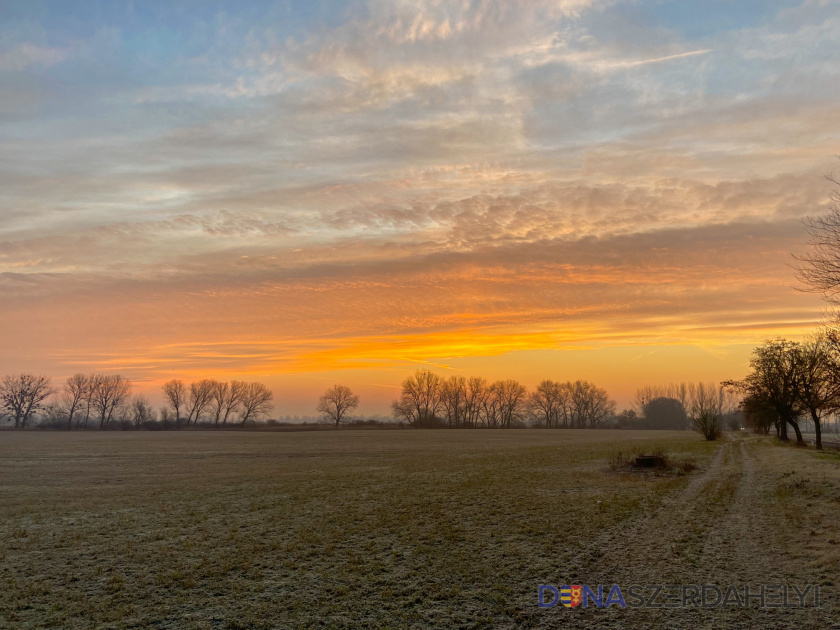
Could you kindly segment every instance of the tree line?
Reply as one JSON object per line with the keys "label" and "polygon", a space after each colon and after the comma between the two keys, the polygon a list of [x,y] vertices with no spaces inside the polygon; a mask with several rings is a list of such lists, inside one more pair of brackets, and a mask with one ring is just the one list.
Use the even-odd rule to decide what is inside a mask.
{"label": "tree line", "polygon": [[51,427],[73,429],[143,428],[159,422],[164,428],[182,428],[208,422],[218,426],[233,422],[244,425],[250,420],[260,419],[272,409],[273,393],[263,383],[238,381],[224,382],[206,378],[188,385],[177,379],[169,380],[161,387],[167,404],[157,413],[144,395],[132,395],[132,382],[118,374],[78,374],[68,377],[59,387],[55,387],[49,377],[27,374],[6,375],[0,383],[0,419],[10,421],[16,429],[25,429],[34,416],[40,415]]}
{"label": "tree line", "polygon": [[513,379],[499,380],[492,383],[481,377],[452,376],[446,379],[428,370],[420,370],[403,381],[399,398],[392,403],[392,410],[395,417],[416,428],[511,428],[531,425],[549,428],[592,428],[602,426],[615,412],[615,402],[610,399],[606,391],[587,381],[563,382],[543,380],[531,394],[525,386]]}

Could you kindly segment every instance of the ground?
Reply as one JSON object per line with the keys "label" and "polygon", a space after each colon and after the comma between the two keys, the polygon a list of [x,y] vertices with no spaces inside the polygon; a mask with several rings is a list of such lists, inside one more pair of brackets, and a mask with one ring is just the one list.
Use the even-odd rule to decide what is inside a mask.
{"label": "ground", "polygon": [[[0,432],[0,628],[550,628],[554,627],[781,628],[838,628],[840,552],[836,515],[840,506],[840,457],[780,445],[772,439],[734,434],[719,443],[707,443],[691,433],[545,430],[497,431],[394,431],[297,433],[90,433]],[[537,607],[539,584],[620,585],[625,593],[632,584],[738,585],[820,585],[820,607],[788,608],[649,609]],[[667,471],[635,472],[616,466],[616,452],[650,451],[664,447],[675,467]]]}

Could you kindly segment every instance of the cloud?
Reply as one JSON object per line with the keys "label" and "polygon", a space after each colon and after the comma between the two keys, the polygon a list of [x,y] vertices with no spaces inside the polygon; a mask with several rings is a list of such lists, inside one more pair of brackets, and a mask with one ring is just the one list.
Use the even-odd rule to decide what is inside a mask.
{"label": "cloud", "polygon": [[0,53],[0,71],[11,71],[20,72],[32,66],[52,67],[62,63],[67,59],[68,53],[66,49],[54,47],[40,47],[32,44],[24,43],[11,50]]}

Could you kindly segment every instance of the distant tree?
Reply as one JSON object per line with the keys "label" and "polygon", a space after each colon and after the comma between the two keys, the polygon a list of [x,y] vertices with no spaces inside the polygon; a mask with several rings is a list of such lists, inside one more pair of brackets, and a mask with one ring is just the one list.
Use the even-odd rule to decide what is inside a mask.
{"label": "distant tree", "polygon": [[439,376],[427,370],[420,370],[403,381],[400,398],[392,403],[394,416],[406,420],[410,426],[416,427],[434,425],[442,405],[442,393],[443,383]]}
{"label": "distant tree", "polygon": [[145,424],[155,420],[155,413],[147,398],[139,395],[132,399],[130,407],[131,420],[136,428],[140,428]]}
{"label": "distant tree", "polygon": [[469,392],[467,378],[460,376],[451,376],[450,378],[442,382],[441,395],[441,403],[446,419],[446,423],[449,428],[459,428],[466,425],[467,420]]}
{"label": "distant tree", "polygon": [[797,347],[798,359],[797,382],[797,390],[801,402],[814,424],[816,449],[822,449],[822,421],[825,416],[836,413],[840,408],[840,344],[837,337],[822,332],[807,339]]}
{"label": "distant tree", "polygon": [[352,393],[349,387],[342,385],[335,385],[328,389],[319,399],[317,407],[317,411],[330,420],[337,428],[345,418],[346,414],[357,408],[360,402],[359,396]]}
{"label": "distant tree", "polygon": [[242,411],[240,422],[244,426],[248,420],[256,420],[269,412],[272,408],[273,393],[266,386],[261,383],[255,382],[248,382],[242,384],[241,398],[240,399]]}
{"label": "distant tree", "polygon": [[485,412],[488,406],[488,400],[490,397],[490,385],[486,379],[479,377],[470,377],[467,381],[467,388],[464,412],[465,416],[464,418],[465,426],[470,427],[476,427],[486,423]]}
{"label": "distant tree", "polygon": [[787,424],[794,428],[798,444],[805,445],[797,419],[806,411],[800,391],[801,377],[799,373],[802,357],[799,344],[783,339],[776,339],[765,343],[754,349],[750,362],[751,371],[744,380],[726,383],[740,390],[755,405],[760,401],[762,405],[772,409],[776,420],[777,434],[781,439],[787,441]]}
{"label": "distant tree", "polygon": [[53,394],[50,378],[31,374],[17,374],[4,377],[0,384],[0,406],[14,421],[15,429],[24,428],[31,417],[44,407],[44,401]]}
{"label": "distant tree", "polygon": [[512,379],[498,381],[493,384],[491,389],[498,405],[499,422],[500,428],[512,428],[523,424],[526,409],[527,395],[527,389],[518,382]]}
{"label": "distant tree", "polygon": [[67,378],[63,387],[63,402],[65,410],[68,430],[72,429],[74,419],[77,413],[84,409],[86,406],[89,408],[91,393],[91,378],[87,375],[79,373]]}
{"label": "distant tree", "polygon": [[100,421],[99,429],[108,429],[111,422],[119,413],[129,400],[131,388],[131,383],[120,375],[109,375],[99,374],[94,376],[91,391],[93,406],[99,414]]}
{"label": "distant tree", "polygon": [[214,392],[216,385],[216,381],[209,379],[203,379],[197,382],[191,383],[187,399],[187,425],[191,422],[196,426],[203,414],[212,404],[214,397]]}
{"label": "distant tree", "polygon": [[648,401],[644,405],[644,410],[645,426],[650,429],[670,429],[681,430],[685,428],[687,419],[686,411],[682,403],[675,398],[661,396]]}
{"label": "distant tree", "polygon": [[615,421],[619,429],[620,428],[637,428],[639,419],[635,410],[631,409],[626,409],[615,415]]}
{"label": "distant tree", "polygon": [[557,418],[556,427],[561,425],[565,428],[592,428],[601,426],[615,415],[615,402],[610,399],[607,392],[589,381],[580,381],[559,384],[559,395],[557,409]]}
{"label": "distant tree", "polygon": [[170,424],[170,423],[174,422],[174,418],[172,415],[172,410],[167,406],[162,406],[160,409],[160,419],[164,429],[168,429]]}
{"label": "distant tree", "polygon": [[163,392],[174,412],[175,416],[175,422],[176,426],[180,426],[181,422],[181,409],[187,406],[188,400],[188,391],[182,380],[174,379],[165,383],[162,387]]}
{"label": "distant tree", "polygon": [[[667,428],[686,429],[691,429],[686,412],[688,402],[688,383],[683,382],[679,383],[670,383],[663,385],[647,385],[636,390],[636,394],[634,408],[639,416],[646,418],[651,415],[647,407],[653,401],[660,398],[666,398],[678,401],[683,410],[681,416],[683,420],[683,425],[679,427],[675,426],[673,419],[667,421],[658,414],[664,411],[663,409],[655,409],[652,414],[656,417],[652,424],[663,422],[668,425]],[[673,406],[672,411],[680,415]],[[655,428],[651,426],[647,428]]]}
{"label": "distant tree", "polygon": [[724,430],[724,418],[729,412],[729,404],[730,398],[725,387],[709,383],[690,383],[688,387],[688,407],[687,414],[693,429],[704,436],[706,440],[711,441],[718,439]]}
{"label": "distant tree", "polygon": [[[811,252],[796,257],[799,262],[797,277],[805,286],[807,290],[821,294],[827,302],[836,306],[840,303],[840,188],[836,188],[830,194],[831,203],[828,212],[821,216],[804,219],[804,225],[810,237]],[[840,177],[832,174],[825,176],[827,180],[836,186],[840,187]]]}
{"label": "distant tree", "polygon": [[778,417],[772,404],[768,401],[753,394],[749,394],[742,399],[739,406],[745,422],[755,433],[762,434],[769,434],[770,428],[778,424]]}
{"label": "distant tree", "polygon": [[531,412],[541,426],[548,428],[554,428],[558,426],[560,417],[560,411],[565,391],[561,383],[549,380],[543,380],[531,395],[529,401]]}

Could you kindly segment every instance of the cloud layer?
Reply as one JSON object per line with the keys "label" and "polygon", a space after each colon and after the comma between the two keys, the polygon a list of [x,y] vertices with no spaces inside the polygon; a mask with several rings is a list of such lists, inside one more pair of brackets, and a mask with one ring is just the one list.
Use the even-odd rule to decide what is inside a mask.
{"label": "cloud layer", "polygon": [[[82,2],[4,9],[0,53],[0,291],[4,312],[2,370],[32,369],[60,376],[77,369],[118,368],[150,386],[172,374],[259,374],[267,378],[341,371],[352,381],[373,373],[395,382],[419,360],[454,367],[460,357],[509,357],[512,370],[518,353],[562,348],[619,349],[631,345],[735,348],[774,334],[800,334],[821,316],[817,300],[793,290],[789,253],[806,247],[799,219],[824,210],[829,190],[820,174],[833,168],[839,139],[837,39],[840,21],[830,2],[522,1],[315,3],[308,9],[258,2],[187,11],[162,2],[94,9]],[[626,376],[609,376],[619,391],[638,377],[638,361]],[[743,366],[743,351],[720,366],[729,375]]]}

